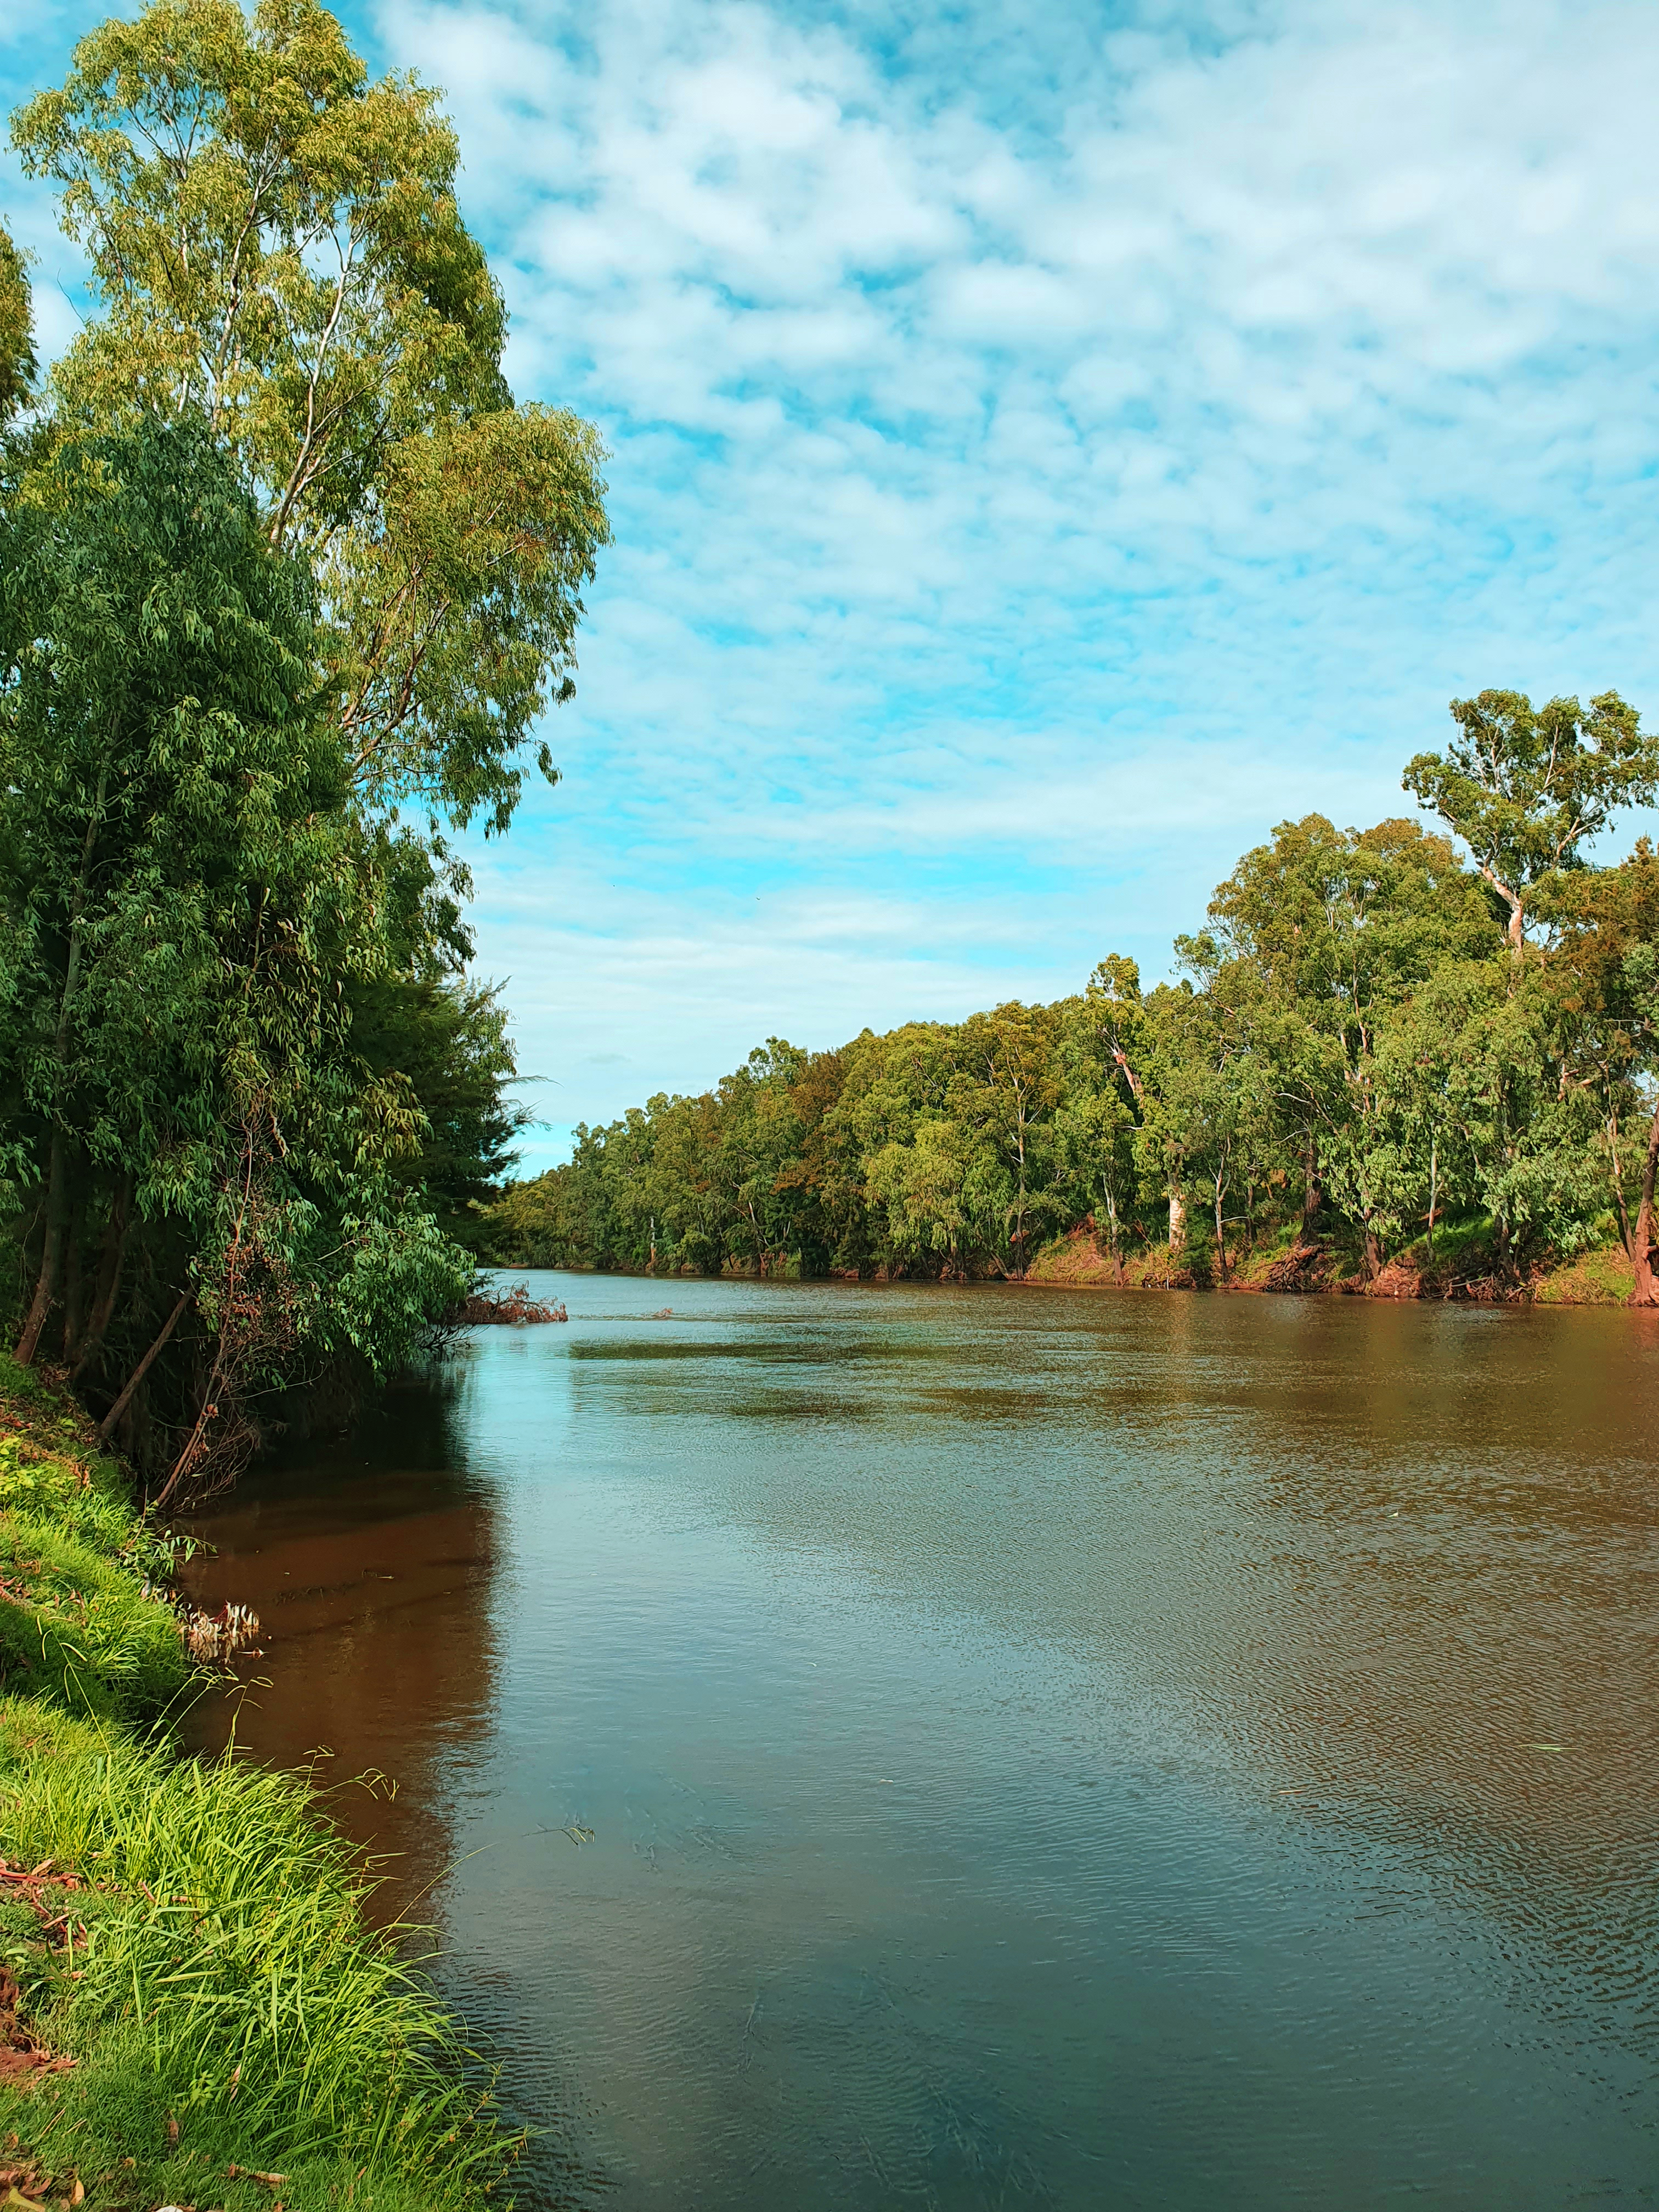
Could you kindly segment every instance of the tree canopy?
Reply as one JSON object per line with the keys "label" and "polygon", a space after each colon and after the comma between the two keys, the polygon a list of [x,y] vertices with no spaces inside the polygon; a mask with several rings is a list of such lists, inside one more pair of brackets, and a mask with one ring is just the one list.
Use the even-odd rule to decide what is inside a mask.
{"label": "tree canopy", "polygon": [[523,787],[519,757],[548,702],[572,696],[580,595],[607,536],[598,434],[568,411],[514,404],[500,368],[507,318],[498,289],[455,204],[457,143],[433,90],[410,76],[371,82],[336,19],[313,0],[264,0],[249,20],[234,0],[155,0],[131,21],[112,19],[79,42],[66,82],[34,98],[13,118],[12,136],[27,172],[58,185],[65,228],[88,252],[102,307],[54,372],[64,424],[112,422],[137,409],[202,415],[258,496],[271,544],[307,560],[319,582],[323,655],[336,684],[353,778],[371,804],[413,801],[459,824],[478,814],[504,830]]}
{"label": "tree canopy", "polygon": [[457,147],[434,91],[405,76],[372,82],[334,18],[310,0],[276,0],[249,18],[224,0],[159,0],[82,40],[66,82],[19,111],[12,134],[28,170],[58,185],[64,226],[89,254],[99,309],[42,384],[34,368],[22,263],[0,240],[0,411],[15,418],[0,481],[0,1165],[22,1359],[60,1362],[170,1498],[231,1471],[298,1388],[340,1389],[396,1364],[469,1283],[479,1207],[513,1157],[512,1054],[495,993],[466,976],[465,879],[446,841],[453,826],[507,827],[549,708],[571,695],[581,593],[607,536],[597,434],[565,410],[516,404],[501,374],[505,310],[453,198]]}
{"label": "tree canopy", "polygon": [[3,426],[33,392],[37,370],[33,339],[31,302],[24,262],[8,230],[0,223],[0,426]]}
{"label": "tree canopy", "polygon": [[[1176,940],[1176,980],[1146,989],[1133,961],[1110,955],[1078,995],[1046,1006],[1005,1006],[956,1024],[916,1024],[812,1054],[774,1040],[736,1076],[700,1098],[659,1097],[606,1129],[580,1128],[570,1164],[510,1190],[489,1216],[491,1248],[502,1257],[605,1267],[733,1267],[938,1277],[1022,1273],[1043,1242],[1092,1232],[1120,1279],[1132,1263],[1160,1281],[1228,1280],[1242,1267],[1269,1262],[1293,1284],[1318,1260],[1374,1279],[1404,1251],[1422,1279],[1518,1286],[1536,1267],[1614,1237],[1626,1249],[1637,1297],[1651,1301],[1659,1024],[1659,864],[1644,842],[1618,866],[1591,866],[1583,848],[1621,805],[1650,796],[1652,743],[1616,695],[1532,713],[1518,693],[1452,704],[1461,735],[1446,757],[1419,755],[1406,780],[1437,805],[1453,836],[1405,818],[1344,830],[1318,814],[1282,823],[1218,886],[1202,927]],[[1516,930],[1508,891],[1516,890],[1530,930]]]}
{"label": "tree canopy", "polygon": [[1405,783],[1467,843],[1480,876],[1503,903],[1511,945],[1518,948],[1524,933],[1530,894],[1563,872],[1583,865],[1583,846],[1611,827],[1616,808],[1652,805],[1659,791],[1659,736],[1641,731],[1638,713],[1613,690],[1598,696],[1585,708],[1577,698],[1557,697],[1535,711],[1526,694],[1488,690],[1473,699],[1453,700],[1450,710],[1460,732],[1443,754],[1419,753],[1406,768]]}

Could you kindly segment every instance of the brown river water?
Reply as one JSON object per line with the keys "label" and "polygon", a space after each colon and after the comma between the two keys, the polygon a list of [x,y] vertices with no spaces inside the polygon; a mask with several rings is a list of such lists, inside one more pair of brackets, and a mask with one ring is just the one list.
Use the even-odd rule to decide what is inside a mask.
{"label": "brown river water", "polygon": [[532,1287],[567,1299],[569,1326],[477,1331],[439,1376],[395,1392],[347,1444],[264,1470],[199,1518],[198,1594],[252,1602],[265,1629],[246,1689],[198,1715],[198,1737],[318,1767],[344,1826],[388,1859],[386,1899],[438,1924],[442,1985],[501,2069],[503,2102],[537,2130],[520,2202],[633,2212],[829,2212],[829,2209],[1550,2207],[1659,2204],[1659,1325],[1625,1311],[1514,1312],[1320,1300],[544,1277]]}

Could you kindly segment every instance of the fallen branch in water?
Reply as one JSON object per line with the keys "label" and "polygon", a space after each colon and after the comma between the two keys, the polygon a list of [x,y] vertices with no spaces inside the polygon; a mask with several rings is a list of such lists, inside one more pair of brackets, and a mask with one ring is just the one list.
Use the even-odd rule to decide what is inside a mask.
{"label": "fallen branch in water", "polygon": [[520,1326],[568,1322],[568,1313],[562,1301],[542,1302],[532,1298],[526,1283],[520,1283],[501,1294],[493,1293],[485,1285],[478,1284],[453,1316],[459,1326],[497,1325]]}

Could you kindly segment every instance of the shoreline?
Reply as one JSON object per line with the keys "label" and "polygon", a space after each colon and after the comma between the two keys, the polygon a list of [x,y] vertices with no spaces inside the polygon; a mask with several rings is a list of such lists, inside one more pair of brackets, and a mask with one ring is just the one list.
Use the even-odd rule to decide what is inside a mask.
{"label": "shoreline", "polygon": [[192,1613],[173,1577],[180,1543],[133,1509],[125,1468],[100,1450],[87,1417],[56,1382],[0,1355],[0,2115],[15,2186],[112,2212],[138,2202],[267,2212],[285,2195],[296,2205],[349,2201],[364,2212],[463,2212],[496,2189],[520,2145],[498,2123],[459,2033],[410,1954],[421,1931],[401,1921],[375,1926],[364,1911],[374,1882],[332,1826],[309,1773],[262,1766],[235,1751],[198,1759],[179,1748],[169,1723],[210,1686],[252,1616]]}
{"label": "shoreline", "polygon": [[1218,1281],[1201,1250],[1182,1267],[1142,1249],[1125,1260],[1121,1277],[1109,1255],[1085,1231],[1073,1231],[1038,1254],[1025,1275],[988,1272],[957,1277],[841,1269],[811,1276],[789,1269],[765,1273],[750,1266],[713,1272],[585,1267],[527,1259],[490,1262],[490,1272],[509,1282],[525,1273],[551,1273],[603,1280],[635,1281],[668,1287],[681,1282],[740,1282],[775,1288],[814,1283],[850,1287],[987,1287],[1218,1296],[1354,1297],[1382,1302],[1526,1307],[1625,1308],[1633,1310],[1634,1270],[1621,1247],[1602,1245],[1520,1279],[1508,1279],[1478,1264],[1441,1271],[1415,1265],[1410,1250],[1389,1261],[1373,1280],[1328,1246],[1265,1245]]}

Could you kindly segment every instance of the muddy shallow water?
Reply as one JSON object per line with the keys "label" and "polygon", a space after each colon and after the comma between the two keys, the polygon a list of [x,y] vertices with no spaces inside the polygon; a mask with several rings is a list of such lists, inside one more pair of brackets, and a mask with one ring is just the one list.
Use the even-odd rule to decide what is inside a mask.
{"label": "muddy shallow water", "polygon": [[1363,1302],[538,1278],[569,1304],[569,1326],[477,1332],[432,1385],[400,1390],[347,1448],[262,1474],[200,1521],[217,1554],[194,1570],[201,1594],[251,1601],[267,1630],[236,1732],[259,1753],[397,1785],[339,1790],[340,1817],[393,1858],[388,1896],[440,1921],[446,1985],[501,2062],[505,2101],[541,2128],[521,2199],[539,2204],[785,2212],[863,2207],[1538,2207],[1659,2203],[1659,1328],[1638,1315],[1380,1307]]}

